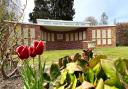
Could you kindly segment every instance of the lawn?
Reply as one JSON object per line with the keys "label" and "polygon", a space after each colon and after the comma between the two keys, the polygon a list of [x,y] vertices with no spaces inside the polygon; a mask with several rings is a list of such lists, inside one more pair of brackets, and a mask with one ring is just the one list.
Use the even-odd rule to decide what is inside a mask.
{"label": "lawn", "polygon": [[128,58],[128,47],[114,47],[112,48],[96,48],[94,51],[94,53],[99,54],[103,54],[109,56],[107,57],[118,58]]}
{"label": "lawn", "polygon": [[[111,48],[98,48],[94,49],[94,54],[102,54],[106,55],[110,58],[116,58],[114,59],[119,58],[128,58],[128,47],[115,47]],[[48,61],[46,62],[49,63],[54,62],[58,60],[58,59],[67,55],[74,55],[76,53],[81,53],[82,51],[82,49],[77,49],[79,50],[59,50],[49,51],[45,51],[43,55],[42,55],[44,60]]]}
{"label": "lawn", "polygon": [[43,59],[47,60],[45,61],[49,63],[57,61],[58,59],[68,55],[74,55],[76,53],[81,53],[83,51],[80,49],[78,50],[59,50],[49,51],[45,51],[42,56],[43,56]]}

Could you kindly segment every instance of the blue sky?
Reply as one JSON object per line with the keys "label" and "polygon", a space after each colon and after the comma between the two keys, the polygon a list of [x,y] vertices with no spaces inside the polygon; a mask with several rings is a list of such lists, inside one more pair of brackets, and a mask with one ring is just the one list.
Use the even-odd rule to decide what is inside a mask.
{"label": "blue sky", "polygon": [[[84,21],[86,17],[90,16],[94,16],[97,20],[100,20],[100,15],[101,17],[102,12],[106,12],[106,15],[107,13],[109,23],[113,23],[113,22],[115,18],[117,22],[128,22],[128,0],[74,0],[74,5],[75,11],[76,13],[74,17],[74,21]],[[28,0],[27,8],[26,9],[25,13],[25,17],[24,21],[26,22],[29,17],[28,18],[28,13],[32,11],[34,7],[34,3],[33,1],[35,0]],[[25,0],[21,0],[23,1]]]}

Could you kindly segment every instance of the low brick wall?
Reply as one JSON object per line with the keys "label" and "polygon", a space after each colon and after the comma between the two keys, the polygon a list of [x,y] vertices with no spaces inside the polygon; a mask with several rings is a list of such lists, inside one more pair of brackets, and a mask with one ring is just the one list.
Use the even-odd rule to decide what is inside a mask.
{"label": "low brick wall", "polygon": [[83,47],[82,41],[67,41],[69,42],[63,41],[55,41],[53,42],[47,42],[46,45],[46,49],[49,50],[56,50],[56,49],[60,50],[73,49],[82,49]]}

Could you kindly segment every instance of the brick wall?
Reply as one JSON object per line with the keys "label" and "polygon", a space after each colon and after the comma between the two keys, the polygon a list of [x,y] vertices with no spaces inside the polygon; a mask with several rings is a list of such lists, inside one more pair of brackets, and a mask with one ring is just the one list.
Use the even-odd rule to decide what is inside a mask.
{"label": "brick wall", "polygon": [[49,50],[57,50],[55,49],[60,50],[61,50],[64,49],[62,50],[69,49],[82,49],[83,47],[82,41],[67,41],[69,42],[63,41],[57,41],[53,42],[47,42],[46,45],[46,49]]}
{"label": "brick wall", "polygon": [[[115,26],[96,26],[96,27],[80,28],[78,28],[78,29],[66,32],[63,32],[51,31],[43,27],[41,27],[41,29],[42,30],[37,30],[38,32],[36,34],[40,33],[41,34],[41,32],[39,31],[42,31],[42,33],[45,33],[46,35],[45,39],[46,43],[46,48],[47,50],[66,49],[86,49],[88,46],[88,42],[92,41],[92,30],[96,30],[96,33],[98,29],[100,31],[101,39],[101,44],[99,45],[97,45],[97,40],[95,41],[96,47],[115,47],[116,45],[116,30]],[[105,30],[106,32],[106,44],[103,44],[102,39],[102,30]],[[110,37],[111,35],[111,40],[110,38],[111,44],[108,43],[107,33],[108,31],[106,30],[111,30]],[[54,35],[54,41],[49,41],[46,39],[50,38],[48,36],[49,33],[51,35],[52,32]],[[66,34],[69,34],[69,36],[72,34],[74,38],[69,38],[67,42],[66,38]],[[57,34],[59,34],[63,35],[62,39],[57,39]],[[75,33],[78,33],[78,37],[78,40],[75,40]],[[82,39],[84,38],[83,36],[83,32],[86,32],[86,36],[85,38],[87,39]],[[79,38],[80,34],[82,31],[81,37],[82,35],[82,38]],[[51,36],[50,39],[52,39]]]}
{"label": "brick wall", "polygon": [[[32,41],[36,39],[37,40],[42,40],[46,42],[46,50],[52,50],[69,49],[86,49],[88,46],[88,42],[91,42],[93,40],[92,35],[92,31],[95,30],[96,32],[96,37],[97,35],[97,30],[101,31],[100,32],[101,38],[101,44],[99,45],[97,45],[97,38],[95,42],[96,42],[96,47],[115,47],[116,45],[116,27],[114,26],[103,26],[87,27],[77,28],[73,30],[69,31],[62,31],[60,32],[56,31],[52,31],[41,26],[37,25],[22,24],[22,26],[21,30],[22,30],[25,32],[22,34],[22,31],[21,34],[22,35],[24,35],[24,33],[28,32],[28,37],[26,38],[25,39],[28,40],[28,44],[30,45]],[[106,30],[106,34],[107,34],[107,30],[111,30],[111,44],[108,44],[107,38],[108,40],[107,35],[105,39],[106,39],[106,44],[103,44],[102,39],[103,35],[102,37],[102,31],[105,30]],[[30,30],[34,30],[35,35],[33,39],[30,34],[31,34],[32,31]],[[61,38],[60,36],[58,40],[58,34],[63,35],[62,38],[63,39],[59,39]],[[67,34],[69,35],[69,39],[67,39]],[[24,43],[25,41],[23,37],[22,40],[24,40]],[[29,30],[27,31],[26,31],[24,30]],[[117,38],[118,39],[120,36]],[[77,40],[76,38],[77,36]],[[31,29],[32,28],[34,29]]]}

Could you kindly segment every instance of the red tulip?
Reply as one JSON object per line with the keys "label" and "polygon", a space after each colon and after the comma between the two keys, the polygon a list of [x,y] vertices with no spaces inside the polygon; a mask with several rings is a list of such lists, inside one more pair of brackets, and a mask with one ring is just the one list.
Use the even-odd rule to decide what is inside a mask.
{"label": "red tulip", "polygon": [[34,47],[32,46],[30,46],[29,49],[29,54],[31,57],[35,57],[36,55],[36,51]]}
{"label": "red tulip", "polygon": [[29,53],[28,48],[27,46],[20,45],[22,46],[17,47],[16,49],[16,53],[17,53],[19,58],[23,60],[23,59],[27,59],[29,57]]}
{"label": "red tulip", "polygon": [[44,49],[44,45],[43,41],[34,41],[34,47],[36,51],[37,56],[38,55],[41,55],[42,54]]}

